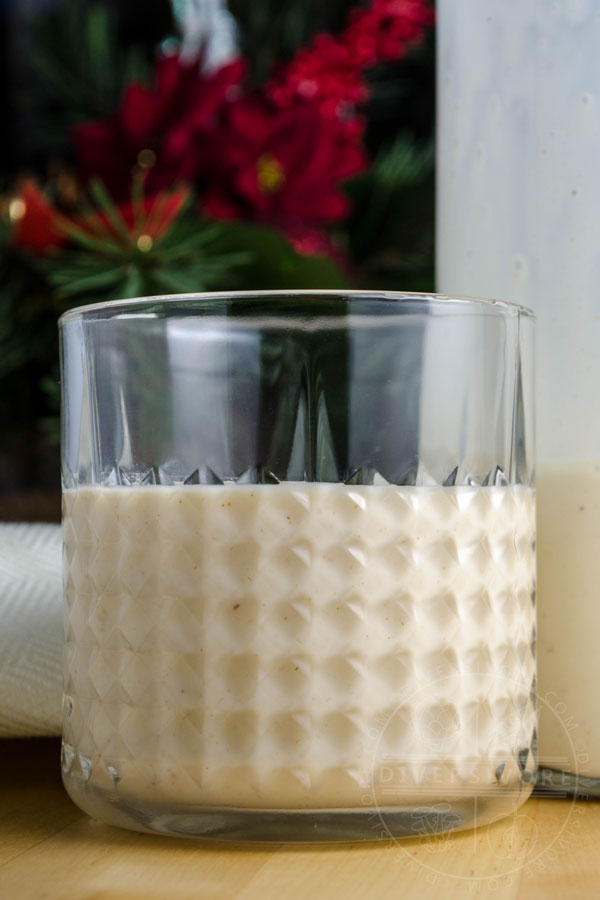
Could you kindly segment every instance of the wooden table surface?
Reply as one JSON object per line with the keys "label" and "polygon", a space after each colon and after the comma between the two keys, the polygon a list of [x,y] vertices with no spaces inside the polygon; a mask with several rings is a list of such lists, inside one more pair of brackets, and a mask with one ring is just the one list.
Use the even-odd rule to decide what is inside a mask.
{"label": "wooden table surface", "polygon": [[600,898],[600,802],[576,803],[563,799],[531,799],[511,817],[488,827],[444,837],[358,844],[316,845],[257,845],[172,839],[118,830],[89,819],[73,805],[61,787],[59,771],[59,741],[58,740],[0,741],[0,899],[7,900],[176,900],[236,898],[243,900],[342,898],[395,898],[423,900],[482,897],[552,900]]}

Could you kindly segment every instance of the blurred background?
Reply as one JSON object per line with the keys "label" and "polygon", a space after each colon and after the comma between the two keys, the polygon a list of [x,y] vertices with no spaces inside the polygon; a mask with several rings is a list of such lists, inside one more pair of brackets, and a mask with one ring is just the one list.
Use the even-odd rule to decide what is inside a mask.
{"label": "blurred background", "polygon": [[433,239],[434,11],[430,0],[285,0],[148,0],[143,6],[130,0],[0,0],[0,113],[4,136],[0,149],[0,520],[59,520],[59,403],[57,317],[68,308],[114,298],[203,290],[355,287],[396,290],[433,290]]}

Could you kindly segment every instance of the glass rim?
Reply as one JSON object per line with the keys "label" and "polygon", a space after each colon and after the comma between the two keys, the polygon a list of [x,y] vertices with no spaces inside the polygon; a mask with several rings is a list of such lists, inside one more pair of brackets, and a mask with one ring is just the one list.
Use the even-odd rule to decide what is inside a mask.
{"label": "glass rim", "polygon": [[351,289],[307,289],[245,290],[164,294],[104,301],[75,307],[64,312],[58,319],[58,327],[73,320],[93,319],[99,314],[113,311],[117,315],[122,312],[143,313],[145,308],[161,303],[167,307],[178,302],[212,300],[240,300],[290,298],[318,298],[325,297],[331,299],[348,300],[357,299],[386,301],[392,303],[418,302],[424,305],[442,306],[450,302],[490,312],[494,310],[507,316],[522,317],[535,320],[535,313],[528,307],[510,301],[436,292],[365,290]]}

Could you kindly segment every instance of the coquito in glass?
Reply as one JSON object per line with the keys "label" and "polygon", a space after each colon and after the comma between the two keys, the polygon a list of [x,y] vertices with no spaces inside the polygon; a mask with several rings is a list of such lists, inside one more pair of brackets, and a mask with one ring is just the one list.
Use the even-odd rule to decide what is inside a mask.
{"label": "coquito in glass", "polygon": [[63,778],[74,801],[97,818],[130,828],[179,834],[263,840],[377,839],[383,827],[398,836],[478,825],[515,809],[529,795],[535,764],[534,554],[535,506],[532,484],[529,345],[533,320],[525,310],[507,305],[419,295],[323,294],[204,295],[131,301],[76,310],[62,319],[64,382],[63,453],[66,641]]}

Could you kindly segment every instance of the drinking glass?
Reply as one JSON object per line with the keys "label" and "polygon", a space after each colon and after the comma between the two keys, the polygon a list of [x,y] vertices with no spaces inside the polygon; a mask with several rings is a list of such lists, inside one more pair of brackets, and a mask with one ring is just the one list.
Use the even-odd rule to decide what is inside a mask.
{"label": "drinking glass", "polygon": [[65,613],[65,678],[62,771],[67,792],[82,809],[107,823],[150,832],[251,840],[358,840],[432,833],[481,824],[516,809],[529,795],[535,770],[534,539],[531,313],[506,303],[418,294],[313,291],[309,292],[208,294],[147,298],[99,304],[69,311],[61,319],[63,405],[62,447]]}

